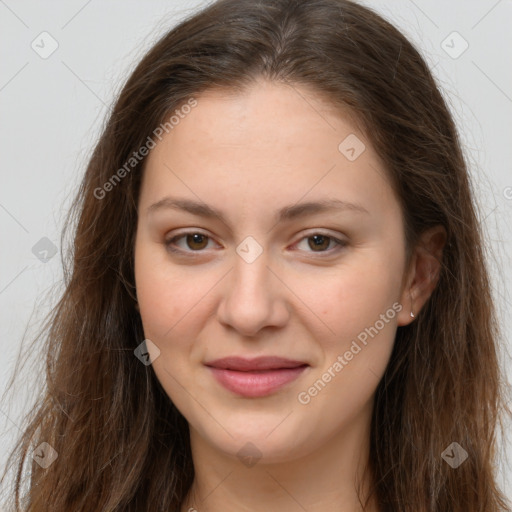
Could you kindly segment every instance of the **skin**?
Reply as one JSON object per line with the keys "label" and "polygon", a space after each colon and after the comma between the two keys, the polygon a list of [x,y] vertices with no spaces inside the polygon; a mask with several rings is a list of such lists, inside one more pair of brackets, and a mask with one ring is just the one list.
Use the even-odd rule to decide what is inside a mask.
{"label": "skin", "polygon": [[[370,480],[362,474],[368,455],[370,421],[375,390],[389,360],[397,328],[412,322],[411,308],[416,315],[435,288],[445,236],[441,227],[425,232],[407,267],[402,212],[380,159],[351,116],[339,112],[309,89],[260,80],[242,94],[212,89],[197,97],[198,104],[153,148],[147,160],[141,189],[135,251],[135,273],[138,303],[146,337],[156,345],[161,353],[152,352],[153,368],[164,390],[190,424],[190,438],[196,474],[192,489],[180,511],[205,511],[361,511],[355,487],[360,481],[363,500]],[[231,355],[248,356],[275,355],[306,362],[310,366],[295,380],[269,396],[248,399],[228,391],[215,380],[203,362]],[[274,213],[285,206],[330,197],[362,205],[368,212],[349,210],[326,212],[276,223]],[[167,196],[192,199],[223,211],[226,222],[166,207],[147,209]],[[374,325],[395,304],[400,308],[367,343],[338,373],[331,367],[364,329]],[[352,162],[337,147],[350,134],[355,134],[367,148]],[[237,246],[250,235],[264,251],[250,264],[237,253]],[[307,404],[297,399],[331,368],[331,380]],[[185,231],[203,233],[207,238],[182,237],[171,243],[181,254],[171,252],[165,242]],[[316,248],[311,237],[317,233],[329,237]],[[236,454],[241,450],[257,462],[250,466]],[[368,510],[380,510],[374,502]],[[336,238],[347,244],[338,247]]]}

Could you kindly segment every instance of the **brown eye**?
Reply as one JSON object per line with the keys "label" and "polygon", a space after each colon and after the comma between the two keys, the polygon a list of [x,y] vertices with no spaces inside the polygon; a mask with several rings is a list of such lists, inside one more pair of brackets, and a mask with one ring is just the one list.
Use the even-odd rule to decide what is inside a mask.
{"label": "brown eye", "polygon": [[[173,252],[180,252],[185,253],[200,252],[206,248],[207,248],[210,237],[200,232],[187,232],[175,236],[165,241],[165,245],[167,249]],[[180,245],[178,242],[184,240],[185,243]]]}
{"label": "brown eye", "polygon": [[323,235],[315,235],[308,237],[308,241],[309,241],[313,240],[312,244],[308,242],[309,247],[315,250],[316,252],[316,249],[326,249],[330,246],[331,237],[330,237]]}
{"label": "brown eye", "polygon": [[[300,250],[307,252],[319,253],[320,254],[324,253],[328,254],[337,252],[347,245],[347,242],[336,238],[330,235],[321,233],[314,233],[311,235],[303,238],[296,244]],[[307,240],[307,248],[301,248],[300,245]]]}
{"label": "brown eye", "polygon": [[195,233],[193,234],[189,234],[185,235],[187,247],[195,250],[199,250],[205,248],[207,244],[208,238],[207,236],[200,233]]}

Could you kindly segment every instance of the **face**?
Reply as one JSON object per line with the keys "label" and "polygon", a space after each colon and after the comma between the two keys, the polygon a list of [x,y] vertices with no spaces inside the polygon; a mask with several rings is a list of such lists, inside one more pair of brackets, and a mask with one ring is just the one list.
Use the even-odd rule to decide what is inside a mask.
{"label": "face", "polygon": [[397,326],[407,322],[410,309],[401,289],[405,268],[405,241],[401,211],[378,155],[355,123],[305,88],[260,81],[240,95],[213,89],[196,98],[198,104],[171,129],[148,155],[141,188],[135,251],[135,275],[138,301],[145,335],[158,350],[149,345],[153,370],[171,400],[189,422],[192,436],[220,452],[235,456],[249,441],[267,461],[285,461],[306,455],[351,428],[362,416],[369,418],[374,392],[390,358]]}

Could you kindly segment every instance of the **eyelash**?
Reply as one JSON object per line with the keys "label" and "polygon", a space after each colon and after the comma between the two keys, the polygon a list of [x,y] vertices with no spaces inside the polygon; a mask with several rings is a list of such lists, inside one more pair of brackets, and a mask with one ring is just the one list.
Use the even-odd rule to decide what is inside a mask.
{"label": "eyelash", "polygon": [[[196,251],[179,249],[172,246],[175,241],[190,235],[198,234],[204,236],[208,241],[213,239],[206,234],[199,231],[187,231],[178,234],[167,240],[164,243],[166,247],[169,251],[183,255],[187,254],[195,258],[200,253],[205,251],[205,249],[197,250]],[[321,256],[314,256],[322,258],[321,254],[331,255],[338,252],[349,244],[345,241],[341,240],[327,233],[319,232],[315,231],[299,240],[295,245],[316,235],[319,235],[327,238],[331,241],[335,242],[338,246],[333,249],[324,251],[320,251],[317,253],[314,251],[307,251]]]}

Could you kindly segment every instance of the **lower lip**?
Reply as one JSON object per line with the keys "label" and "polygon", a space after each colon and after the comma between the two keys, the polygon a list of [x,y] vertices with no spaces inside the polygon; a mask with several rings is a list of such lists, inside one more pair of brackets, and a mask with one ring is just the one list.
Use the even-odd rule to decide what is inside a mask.
{"label": "lower lip", "polygon": [[239,395],[247,397],[261,397],[269,395],[298,378],[307,367],[306,365],[294,368],[286,368],[262,371],[238,371],[209,367],[217,381],[227,389]]}

